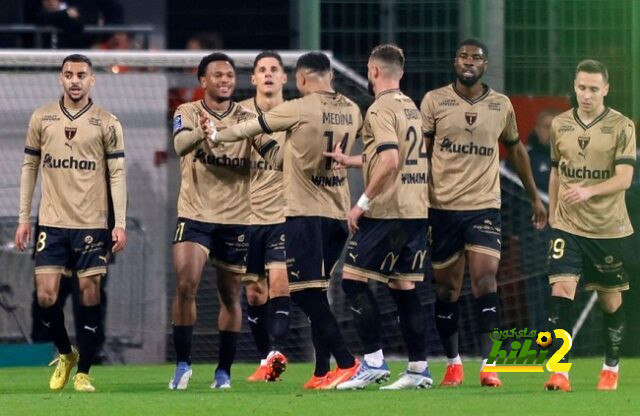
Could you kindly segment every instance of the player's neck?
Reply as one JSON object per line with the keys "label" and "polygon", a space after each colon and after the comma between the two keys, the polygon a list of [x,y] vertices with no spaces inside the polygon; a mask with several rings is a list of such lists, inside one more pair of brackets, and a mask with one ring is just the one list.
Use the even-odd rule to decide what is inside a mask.
{"label": "player's neck", "polygon": [[86,107],[90,100],[89,96],[88,95],[84,97],[80,100],[78,101],[74,101],[69,97],[65,95],[63,97],[63,106],[68,109],[73,109],[71,110],[80,109]]}
{"label": "player's neck", "polygon": [[578,115],[580,119],[583,123],[587,125],[589,124],[598,117],[604,112],[606,107],[605,107],[604,103],[598,107],[591,111],[587,111],[579,107],[578,110]]}
{"label": "player's neck", "polygon": [[333,88],[331,87],[331,83],[329,82],[319,82],[311,84],[310,84],[308,89],[309,93],[326,92],[330,93],[334,93],[335,92]]}
{"label": "player's neck", "polygon": [[284,101],[283,96],[281,91],[279,94],[274,94],[269,96],[262,94],[257,94],[255,98],[256,100],[256,104],[260,110],[260,111],[265,112],[280,104]]}
{"label": "player's neck", "polygon": [[231,107],[232,103],[232,99],[226,99],[222,101],[215,100],[211,98],[208,94],[205,94],[204,101],[208,108],[217,112],[223,112],[227,110]]}
{"label": "player's neck", "polygon": [[456,79],[455,83],[455,87],[458,92],[459,93],[468,99],[473,101],[483,95],[485,91],[483,84],[479,80],[474,84],[470,86],[463,85],[460,81]]}
{"label": "player's neck", "polygon": [[379,85],[376,85],[376,92],[375,94],[376,98],[382,94],[388,91],[394,90],[398,90],[400,89],[399,82],[393,81],[389,81],[385,82],[379,82]]}

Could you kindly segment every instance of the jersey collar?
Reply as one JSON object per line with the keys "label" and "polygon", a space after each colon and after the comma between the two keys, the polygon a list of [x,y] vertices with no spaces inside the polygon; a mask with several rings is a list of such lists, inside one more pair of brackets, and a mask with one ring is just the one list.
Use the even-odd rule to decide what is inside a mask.
{"label": "jersey collar", "polygon": [[584,124],[580,118],[578,112],[578,108],[574,107],[573,110],[573,115],[574,119],[583,130],[586,130],[590,128],[599,122],[606,117],[606,116],[609,112],[609,107],[605,107],[604,111],[590,123],[587,125]]}
{"label": "jersey collar", "polygon": [[481,101],[486,98],[489,94],[491,90],[490,89],[486,84],[482,84],[483,88],[483,92],[479,97],[474,100],[472,100],[465,96],[460,92],[457,90],[455,81],[451,85],[451,86],[454,92],[461,98],[468,103],[472,105],[477,103]]}
{"label": "jersey collar", "polygon": [[60,108],[62,112],[69,120],[73,121],[79,118],[90,109],[93,104],[91,98],[89,98],[89,102],[81,109],[74,115],[73,115],[68,111],[64,105],[63,98],[60,98],[59,103]]}
{"label": "jersey collar", "polygon": [[231,101],[228,109],[221,113],[219,113],[213,110],[207,106],[204,100],[205,99],[201,99],[201,104],[206,111],[217,119],[221,120],[228,116],[234,110],[235,106],[235,102]]}

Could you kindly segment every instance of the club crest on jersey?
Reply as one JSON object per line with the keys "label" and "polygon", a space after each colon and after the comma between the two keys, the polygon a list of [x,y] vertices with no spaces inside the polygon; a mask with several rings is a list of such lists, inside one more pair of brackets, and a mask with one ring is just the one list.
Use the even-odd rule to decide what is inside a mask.
{"label": "club crest on jersey", "polygon": [[581,149],[584,150],[585,150],[588,145],[590,140],[590,136],[579,136],[578,138],[578,142]]}
{"label": "club crest on jersey", "polygon": [[75,136],[77,132],[77,128],[75,127],[65,127],[65,136],[67,139],[68,140],[72,140]]}
{"label": "club crest on jersey", "polygon": [[181,115],[177,115],[173,120],[173,130],[174,134],[180,129],[182,128],[182,117]]}
{"label": "club crest on jersey", "polygon": [[465,112],[465,118],[467,122],[469,125],[473,125],[475,122],[477,118],[477,113],[473,112]]}

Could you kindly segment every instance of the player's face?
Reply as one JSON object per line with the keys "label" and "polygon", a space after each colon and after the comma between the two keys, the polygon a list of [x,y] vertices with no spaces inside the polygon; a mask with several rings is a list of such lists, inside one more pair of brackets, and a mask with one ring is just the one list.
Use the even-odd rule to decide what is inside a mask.
{"label": "player's face", "polygon": [[466,86],[474,86],[482,77],[487,65],[483,49],[472,45],[463,45],[458,50],[454,62],[454,67],[457,79],[462,84]]}
{"label": "player's face", "polygon": [[230,99],[234,91],[236,79],[235,70],[228,61],[215,61],[208,64],[205,76],[200,79],[202,88],[204,88],[209,96],[214,100],[218,102],[226,101]]}
{"label": "player's face", "polygon": [[578,72],[574,81],[574,88],[579,107],[582,110],[586,112],[590,112],[598,110],[604,105],[604,97],[607,96],[609,88],[609,84],[605,82],[601,73],[594,73]]}
{"label": "player's face", "polygon": [[68,62],[65,63],[60,76],[60,82],[63,88],[65,96],[66,96],[74,102],[78,102],[84,99],[89,93],[92,87],[95,83],[95,77],[89,65],[83,62]]}
{"label": "player's face", "polygon": [[259,94],[270,96],[272,95],[281,93],[284,85],[287,81],[287,75],[283,68],[280,64],[278,60],[272,57],[266,57],[259,60],[253,73],[251,79],[252,84],[255,86]]}

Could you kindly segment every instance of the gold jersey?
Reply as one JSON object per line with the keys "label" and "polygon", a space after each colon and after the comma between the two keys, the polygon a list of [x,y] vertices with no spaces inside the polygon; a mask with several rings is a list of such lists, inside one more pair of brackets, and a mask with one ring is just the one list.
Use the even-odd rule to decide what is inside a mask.
{"label": "gold jersey", "polygon": [[[26,138],[25,155],[25,166],[31,164],[35,167],[39,165],[42,172],[42,195],[38,216],[40,225],[55,227],[77,229],[106,228],[109,210],[107,192],[110,161],[125,158],[122,126],[116,117],[91,101],[83,108],[73,114],[64,107],[62,99],[35,110],[31,117]],[[122,195],[115,195],[115,226],[124,228],[126,220],[126,187],[124,183],[124,163],[119,177]],[[29,223],[33,187],[30,192],[25,189],[21,190],[20,214],[20,223]]]}
{"label": "gold jersey", "polygon": [[[204,140],[180,159],[181,181],[178,203],[178,216],[209,223],[249,225],[251,208],[249,199],[250,179],[250,165],[251,145],[247,140],[234,143],[222,143],[212,146],[210,140]],[[256,117],[255,113],[233,102],[227,110],[221,113],[216,112],[208,107],[202,100],[181,104],[174,113],[174,137],[181,132],[195,130],[199,124],[199,115],[202,114],[212,120],[217,127],[227,127]]]}
{"label": "gold jersey", "polygon": [[559,115],[553,120],[550,140],[552,165],[557,169],[559,186],[557,195],[556,220],[554,227],[575,235],[592,238],[617,238],[627,236],[634,232],[629,219],[625,203],[625,190],[612,194],[595,196],[585,201],[570,206],[563,201],[563,195],[570,188],[576,186],[592,186],[615,176],[615,166],[619,164],[627,164],[635,166],[636,156],[636,142],[634,125],[631,120],[614,110],[606,108],[603,113],[588,125],[582,123],[576,109],[569,110]]}
{"label": "gold jersey", "polygon": [[364,146],[363,151],[363,172],[365,188],[371,179],[372,174],[379,159],[378,154],[386,149],[397,149],[399,157],[398,172],[386,186],[383,192],[371,201],[370,209],[365,213],[366,217],[385,219],[423,219],[428,217],[428,191],[427,178],[428,164],[424,138],[422,134],[422,124],[420,112],[412,100],[397,89],[381,92],[366,112],[362,137]]}
{"label": "gold jersey", "polygon": [[[284,209],[285,207],[285,200],[283,190],[283,172],[276,169],[264,159],[256,149],[252,147],[251,156],[251,168],[250,191],[251,213],[251,224],[260,225],[277,224],[285,221]],[[257,105],[255,98],[251,98],[240,102],[240,105],[260,115],[263,113]],[[284,142],[285,132],[278,132],[270,136],[281,146]]]}
{"label": "gold jersey", "polygon": [[332,150],[335,144],[340,143],[345,153],[350,153],[351,147],[363,124],[362,116],[358,107],[355,103],[340,93],[326,92],[317,92],[281,104],[258,117],[261,130],[268,134],[279,131],[287,131],[283,148],[283,181],[286,198],[285,216],[318,216],[337,219],[345,219],[350,207],[350,196],[346,170],[333,168],[333,159],[323,156],[323,152]]}
{"label": "gold jersey", "polygon": [[515,145],[519,141],[514,111],[511,103],[505,95],[496,92],[486,86],[483,94],[475,100],[470,100],[457,91],[454,83],[429,92],[422,99],[421,108],[424,135],[433,138],[433,149],[431,159],[431,172],[432,182],[429,188],[430,205],[434,208],[449,210],[476,210],[501,207],[499,166],[499,140],[508,145]]}

